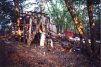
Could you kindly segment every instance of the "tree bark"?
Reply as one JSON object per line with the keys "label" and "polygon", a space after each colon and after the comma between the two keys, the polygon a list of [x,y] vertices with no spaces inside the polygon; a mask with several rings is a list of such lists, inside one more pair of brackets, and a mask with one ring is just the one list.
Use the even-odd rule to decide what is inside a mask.
{"label": "tree bark", "polygon": [[87,37],[85,32],[84,31],[83,25],[81,25],[79,20],[78,17],[77,17],[73,7],[69,1],[70,0],[65,0],[65,2],[66,6],[72,17],[75,25],[81,37],[85,39],[85,45],[83,46],[86,50],[88,55],[89,53],[89,56],[92,52],[88,41],[88,37]]}
{"label": "tree bark", "polygon": [[19,0],[13,0],[15,5],[15,9],[17,13],[17,24],[18,30],[17,34],[20,35],[21,35],[20,31],[21,33],[20,26],[20,11]]}
{"label": "tree bark", "polygon": [[95,25],[93,17],[93,7],[91,1],[92,0],[87,0],[87,6],[89,19],[90,28],[90,32],[91,36],[90,35],[91,41],[91,48],[94,53],[96,50],[96,44],[95,46],[96,42],[96,38],[95,40],[96,36],[95,31]]}

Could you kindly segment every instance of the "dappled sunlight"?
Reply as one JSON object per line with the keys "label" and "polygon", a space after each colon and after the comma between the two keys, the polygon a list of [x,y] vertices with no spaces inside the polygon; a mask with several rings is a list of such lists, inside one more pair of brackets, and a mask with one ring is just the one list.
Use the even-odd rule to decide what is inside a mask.
{"label": "dappled sunlight", "polygon": [[22,35],[22,32],[19,27],[18,30],[17,34],[20,36]]}
{"label": "dappled sunlight", "polygon": [[100,51],[100,43],[101,45],[100,36],[100,19],[100,13],[99,8],[100,10],[99,1],[97,0],[93,0],[95,1],[89,0],[41,0],[0,0],[0,48],[0,67],[100,67],[101,58]]}

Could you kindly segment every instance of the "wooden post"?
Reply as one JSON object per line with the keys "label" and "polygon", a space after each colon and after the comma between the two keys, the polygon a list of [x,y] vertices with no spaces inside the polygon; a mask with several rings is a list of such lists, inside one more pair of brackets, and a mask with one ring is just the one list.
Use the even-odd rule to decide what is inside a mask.
{"label": "wooden post", "polygon": [[41,18],[42,22],[42,31],[40,32],[41,34],[40,42],[40,46],[44,46],[45,45],[45,41],[46,35],[45,36],[46,32],[45,25],[44,15],[42,14]]}
{"label": "wooden post", "polygon": [[32,18],[30,16],[29,22],[29,26],[28,33],[28,37],[27,41],[28,47],[29,47],[32,41],[32,36],[33,38],[32,33]]}

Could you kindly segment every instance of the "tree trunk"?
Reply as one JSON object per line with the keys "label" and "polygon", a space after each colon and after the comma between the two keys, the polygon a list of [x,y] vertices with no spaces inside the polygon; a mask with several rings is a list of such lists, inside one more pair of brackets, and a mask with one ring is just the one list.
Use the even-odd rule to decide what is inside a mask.
{"label": "tree trunk", "polygon": [[32,19],[30,17],[29,23],[28,36],[27,41],[28,47],[29,47],[32,41],[32,36],[33,38],[32,33]]}
{"label": "tree trunk", "polygon": [[83,25],[81,25],[79,20],[77,16],[76,15],[75,11],[74,11],[73,7],[69,1],[70,0],[65,0],[65,2],[66,6],[72,17],[75,25],[81,37],[85,39],[85,43],[84,47],[86,50],[88,55],[89,53],[89,56],[92,52],[88,41],[88,37],[86,35],[84,31]]}
{"label": "tree trunk", "polygon": [[76,14],[72,6],[69,1],[70,0],[65,0],[66,6],[68,9],[68,10],[70,13],[73,19],[74,23],[75,24],[78,31],[79,31],[80,35],[84,36],[84,31],[81,25],[80,26],[80,22],[77,16],[76,15]]}
{"label": "tree trunk", "polygon": [[93,17],[93,7],[91,1],[92,0],[87,0],[87,6],[89,19],[90,28],[90,32],[91,36],[90,35],[91,41],[91,48],[94,53],[96,50],[96,44],[95,46],[96,42],[96,38],[95,40],[96,36],[95,31],[95,25]]}
{"label": "tree trunk", "polygon": [[58,34],[59,32],[59,25],[56,25],[57,31]]}
{"label": "tree trunk", "polygon": [[20,10],[19,6],[20,8],[19,4],[19,0],[18,1],[14,0],[13,0],[15,5],[15,7],[17,14],[17,22],[18,30],[17,34],[20,35],[21,35],[20,24]]}

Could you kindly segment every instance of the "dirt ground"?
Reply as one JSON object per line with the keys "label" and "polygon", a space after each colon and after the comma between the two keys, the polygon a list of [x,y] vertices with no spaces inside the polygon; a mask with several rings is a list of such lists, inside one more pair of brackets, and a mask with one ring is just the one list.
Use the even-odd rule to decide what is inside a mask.
{"label": "dirt ground", "polygon": [[5,41],[0,39],[0,67],[99,67],[101,66],[100,61],[101,58],[95,59],[90,59],[84,55],[83,55],[81,51],[72,51],[74,50],[67,52],[69,51],[62,51],[62,48],[60,44],[59,43],[55,43],[54,46],[54,48],[43,47],[37,46],[31,45],[31,47],[26,47],[26,45],[21,43],[9,41]]}

